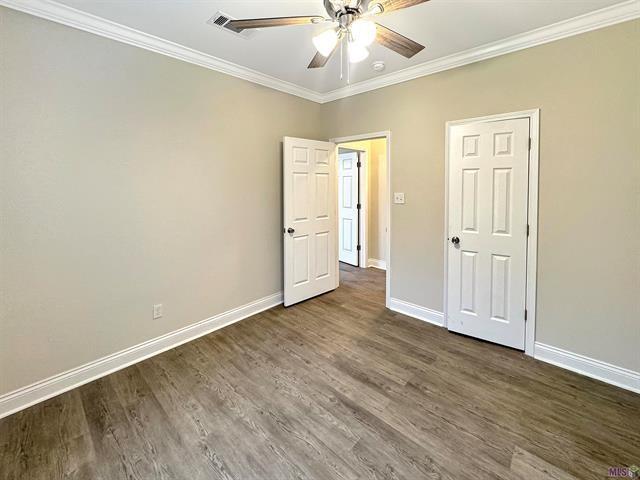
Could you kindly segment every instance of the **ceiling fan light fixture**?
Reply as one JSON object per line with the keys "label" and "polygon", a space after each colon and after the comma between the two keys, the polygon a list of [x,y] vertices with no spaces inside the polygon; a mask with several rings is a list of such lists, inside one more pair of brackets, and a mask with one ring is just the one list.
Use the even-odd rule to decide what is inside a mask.
{"label": "ceiling fan light fixture", "polygon": [[338,33],[335,29],[331,29],[323,32],[313,37],[312,41],[315,47],[319,53],[325,57],[328,57],[333,51],[337,43],[338,39]]}
{"label": "ceiling fan light fixture", "polygon": [[357,19],[351,24],[350,28],[353,39],[354,42],[364,47],[371,45],[374,41],[376,37],[376,27],[375,23],[369,20]]}
{"label": "ceiling fan light fixture", "polygon": [[360,62],[364,60],[369,56],[369,52],[367,48],[358,43],[354,42],[348,42],[348,55],[350,63],[356,63]]}

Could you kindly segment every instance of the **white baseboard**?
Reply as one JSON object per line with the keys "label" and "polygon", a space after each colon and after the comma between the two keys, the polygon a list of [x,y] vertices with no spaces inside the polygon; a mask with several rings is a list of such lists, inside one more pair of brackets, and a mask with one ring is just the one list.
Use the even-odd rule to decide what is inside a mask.
{"label": "white baseboard", "polygon": [[[583,375],[635,392],[640,394],[640,373],[555,347],[538,342],[536,342],[534,349],[534,358]],[[388,307],[392,310],[438,326],[444,326],[444,313],[401,300],[390,298]]]}
{"label": "white baseboard", "polygon": [[40,402],[141,361],[241,320],[273,307],[282,303],[283,299],[282,291],[250,303],[214,316],[207,319],[88,363],[70,370],[0,396],[0,419]]}
{"label": "white baseboard", "polygon": [[[40,402],[92,381],[224,327],[266,310],[282,303],[282,291],[228,311],[207,319],[88,363],[78,367],[0,396],[0,419]],[[539,360],[579,373],[640,394],[640,373],[542,343],[536,342],[534,357]],[[402,300],[391,298],[388,307],[392,310],[438,326],[443,326],[443,313]]]}
{"label": "white baseboard", "polygon": [[367,262],[368,267],[372,267],[377,268],[382,270],[386,270],[386,261],[378,259],[370,258],[369,258]]}
{"label": "white baseboard", "polygon": [[388,308],[394,311],[441,327],[444,325],[444,316],[442,312],[437,311],[405,301],[394,298],[390,298],[389,301]]}
{"label": "white baseboard", "polygon": [[640,373],[585,356],[541,343],[535,342],[534,358],[575,372],[640,394]]}

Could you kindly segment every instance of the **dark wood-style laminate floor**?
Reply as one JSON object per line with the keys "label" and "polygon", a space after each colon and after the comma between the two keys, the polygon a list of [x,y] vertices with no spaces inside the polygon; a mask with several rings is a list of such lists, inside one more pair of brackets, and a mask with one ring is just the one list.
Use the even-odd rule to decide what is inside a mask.
{"label": "dark wood-style laminate floor", "polygon": [[457,335],[384,309],[384,272],[342,267],[342,285],[338,290],[288,309],[275,308],[30,408],[0,421],[0,479],[262,479],[540,479],[605,478],[608,466],[640,464],[640,396],[525,357],[522,353]]}

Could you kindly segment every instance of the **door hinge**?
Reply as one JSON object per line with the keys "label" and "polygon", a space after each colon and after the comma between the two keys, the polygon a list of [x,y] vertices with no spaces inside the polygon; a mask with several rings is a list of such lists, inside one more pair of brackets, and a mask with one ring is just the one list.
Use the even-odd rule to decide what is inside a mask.
{"label": "door hinge", "polygon": [[357,251],[361,251],[361,245],[357,245]]}
{"label": "door hinge", "polygon": [[530,228],[529,224],[527,224],[526,229],[526,235],[529,236],[530,232]]}
{"label": "door hinge", "polygon": [[527,321],[528,314],[527,309],[525,309],[524,314],[524,320]]}
{"label": "door hinge", "polygon": [[362,206],[359,202],[357,205],[357,209],[360,210]]}
{"label": "door hinge", "polygon": [[531,150],[532,144],[532,139],[533,138],[529,137],[528,142],[528,150]]}
{"label": "door hinge", "polygon": [[361,168],[362,167],[362,163],[363,162],[359,161],[357,163],[357,168]]}

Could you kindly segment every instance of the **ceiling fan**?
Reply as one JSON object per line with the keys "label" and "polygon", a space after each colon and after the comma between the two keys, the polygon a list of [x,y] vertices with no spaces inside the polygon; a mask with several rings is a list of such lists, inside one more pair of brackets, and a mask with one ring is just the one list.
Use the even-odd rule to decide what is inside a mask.
{"label": "ceiling fan", "polygon": [[246,29],[309,24],[331,23],[332,27],[313,37],[312,41],[318,51],[306,68],[310,69],[324,67],[339,45],[343,45],[346,39],[347,53],[350,63],[356,63],[367,58],[369,54],[367,47],[375,41],[409,59],[422,50],[424,46],[370,19],[374,15],[406,8],[423,3],[429,0],[323,0],[329,19],[321,16],[304,16],[231,20],[226,26],[239,32]]}

